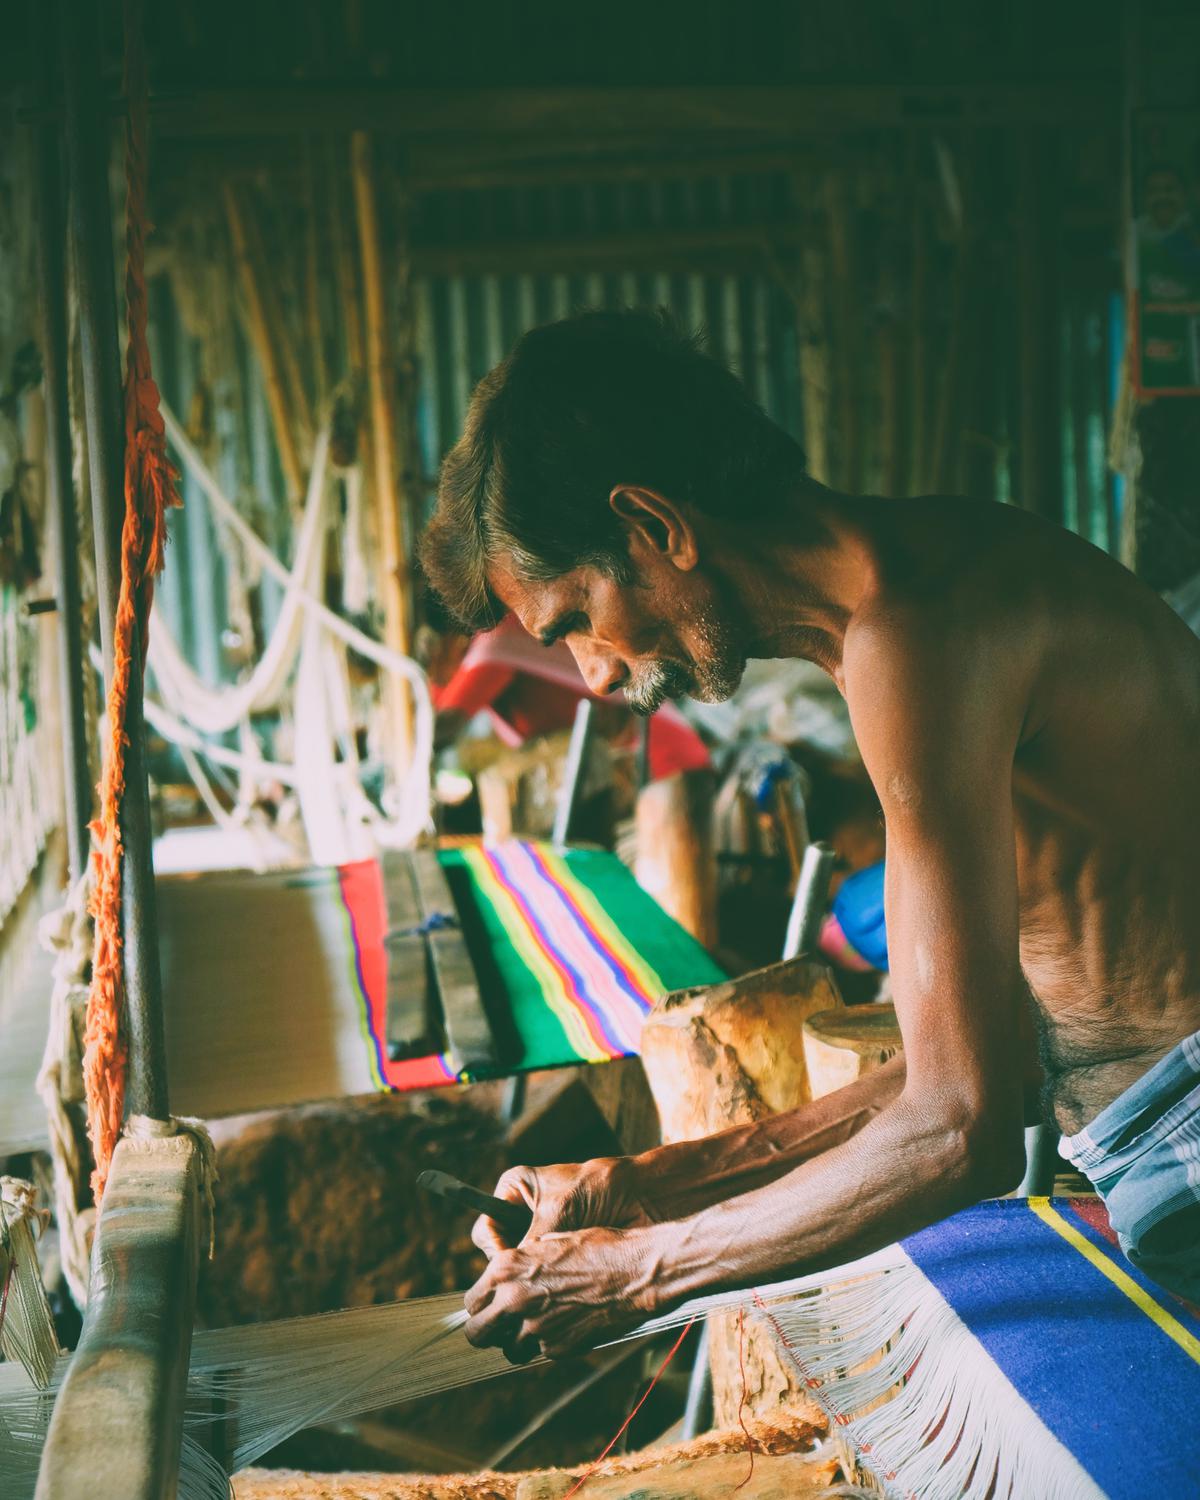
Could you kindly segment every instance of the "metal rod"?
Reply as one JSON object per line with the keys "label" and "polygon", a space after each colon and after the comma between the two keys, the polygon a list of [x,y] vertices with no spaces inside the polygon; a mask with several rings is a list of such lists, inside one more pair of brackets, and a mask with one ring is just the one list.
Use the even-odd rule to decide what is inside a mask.
{"label": "metal rod", "polygon": [[56,124],[42,124],[36,129],[34,184],[38,225],[37,242],[44,394],[47,425],[47,487],[49,503],[48,523],[55,557],[56,622],[59,689],[62,719],[65,819],[70,879],[73,884],[84,871],[88,848],[87,828],[92,802],[84,707],[83,629],[78,549],[79,539],[73,487],[67,375],[69,355],[67,335],[65,241],[59,133]]}
{"label": "metal rod", "polygon": [[581,698],[577,705],[565,763],[563,781],[556,808],[552,834],[553,843],[562,848],[567,842],[584,770],[593,704],[591,698]]}
{"label": "metal rod", "polygon": [[710,1325],[707,1318],[702,1326],[689,1380],[680,1436],[683,1441],[690,1441],[711,1427],[713,1415],[713,1394],[710,1358]]}
{"label": "metal rod", "polygon": [[809,844],[804,853],[792,908],[789,919],[782,958],[786,960],[811,952],[815,947],[828,893],[835,851],[828,845],[820,841]]}
{"label": "metal rod", "polygon": [[[99,613],[107,683],[112,673],[114,622],[121,577],[120,541],[123,518],[123,423],[112,239],[107,170],[109,127],[99,90],[100,56],[93,9],[85,5],[60,14],[72,234],[78,294]],[[126,1095],[130,1112],[165,1120],[168,1103],[152,858],[152,833],[145,759],[140,639],[135,627],[126,721],[125,789],[120,811],[124,856],[122,873],[124,968],[129,1057]]]}
{"label": "metal rod", "polygon": [[1049,1125],[1039,1124],[1025,1128],[1026,1170],[1022,1182],[1017,1191],[1019,1196],[1048,1196],[1053,1192],[1058,1153],[1059,1134]]}

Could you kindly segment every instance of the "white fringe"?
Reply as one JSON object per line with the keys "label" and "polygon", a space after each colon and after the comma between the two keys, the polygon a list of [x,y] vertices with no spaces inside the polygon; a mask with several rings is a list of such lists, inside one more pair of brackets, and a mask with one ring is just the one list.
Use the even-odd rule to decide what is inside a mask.
{"label": "white fringe", "polygon": [[[853,1265],[750,1292],[721,1294],[694,1301],[628,1335],[641,1338],[717,1308],[750,1304],[768,1314],[784,1347],[840,1435],[854,1444],[863,1482],[830,1491],[847,1495],[878,1492],[894,1500],[1103,1500],[1102,1492],[1020,1397],[952,1309],[897,1246]],[[180,1495],[185,1500],[224,1500],[228,1487],[224,1472],[199,1446],[200,1434],[227,1418],[232,1421],[231,1471],[245,1466],[300,1429],[503,1374],[511,1369],[497,1350],[475,1351],[458,1335],[465,1318],[459,1297],[450,1295],[195,1335]],[[0,1473],[12,1477],[11,1500],[29,1496],[52,1402],[0,1368]]]}

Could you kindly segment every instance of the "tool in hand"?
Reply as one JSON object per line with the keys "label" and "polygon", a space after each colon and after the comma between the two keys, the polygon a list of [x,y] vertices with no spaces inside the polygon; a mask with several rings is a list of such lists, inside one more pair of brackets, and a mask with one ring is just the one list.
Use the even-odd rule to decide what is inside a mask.
{"label": "tool in hand", "polygon": [[416,1180],[418,1186],[458,1204],[494,1219],[513,1243],[519,1242],[529,1230],[532,1222],[532,1212],[527,1205],[500,1199],[473,1187],[439,1170],[429,1169],[421,1172]]}

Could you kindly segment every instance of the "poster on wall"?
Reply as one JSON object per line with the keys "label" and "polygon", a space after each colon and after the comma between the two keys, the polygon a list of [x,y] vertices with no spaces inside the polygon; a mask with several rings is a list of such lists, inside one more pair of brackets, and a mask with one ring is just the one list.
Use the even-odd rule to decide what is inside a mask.
{"label": "poster on wall", "polygon": [[1133,221],[1130,260],[1130,287],[1133,315],[1133,367],[1136,390],[1141,397],[1200,396],[1200,111],[1148,111],[1135,115],[1133,127]]}

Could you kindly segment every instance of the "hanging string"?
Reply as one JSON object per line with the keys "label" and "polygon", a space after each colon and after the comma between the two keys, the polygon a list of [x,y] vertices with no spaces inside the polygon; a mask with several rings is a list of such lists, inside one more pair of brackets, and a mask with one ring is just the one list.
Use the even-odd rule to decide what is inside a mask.
{"label": "hanging string", "polygon": [[741,1384],[741,1388],[737,1416],[739,1425],[746,1439],[749,1462],[749,1467],[746,1476],[735,1488],[735,1493],[749,1483],[753,1476],[756,1445],[744,1419],[744,1411],[748,1398],[748,1384],[744,1354],[745,1308],[740,1306],[738,1312],[738,1356]]}
{"label": "hanging string", "polygon": [[616,1433],[599,1456],[584,1472],[565,1496],[563,1500],[571,1500],[594,1474],[627,1430],[656,1386],[682,1344],[687,1334],[697,1320],[694,1316],[684,1324],[677,1338],[639,1400]]}
{"label": "hanging string", "polygon": [[108,728],[100,786],[100,816],[91,824],[95,881],[90,909],[95,921],[92,977],[88,1000],[84,1060],[89,1132],[95,1163],[91,1184],[97,1201],[102,1197],[113,1152],[123,1122],[127,1049],[122,1023],[124,993],[121,924],[122,848],[119,815],[125,783],[126,720],[134,646],[140,642],[140,661],[144,665],[149,614],[154,578],[163,566],[166,538],[165,511],[179,504],[176,475],[167,458],[158,391],[152,377],[147,333],[148,313],[144,263],[146,199],[147,80],[142,41],[140,0],[126,0],[124,13],[126,122],[126,303],[128,344],[124,391],[124,515],[120,548],[121,577],[113,630],[113,655],[107,700]]}

